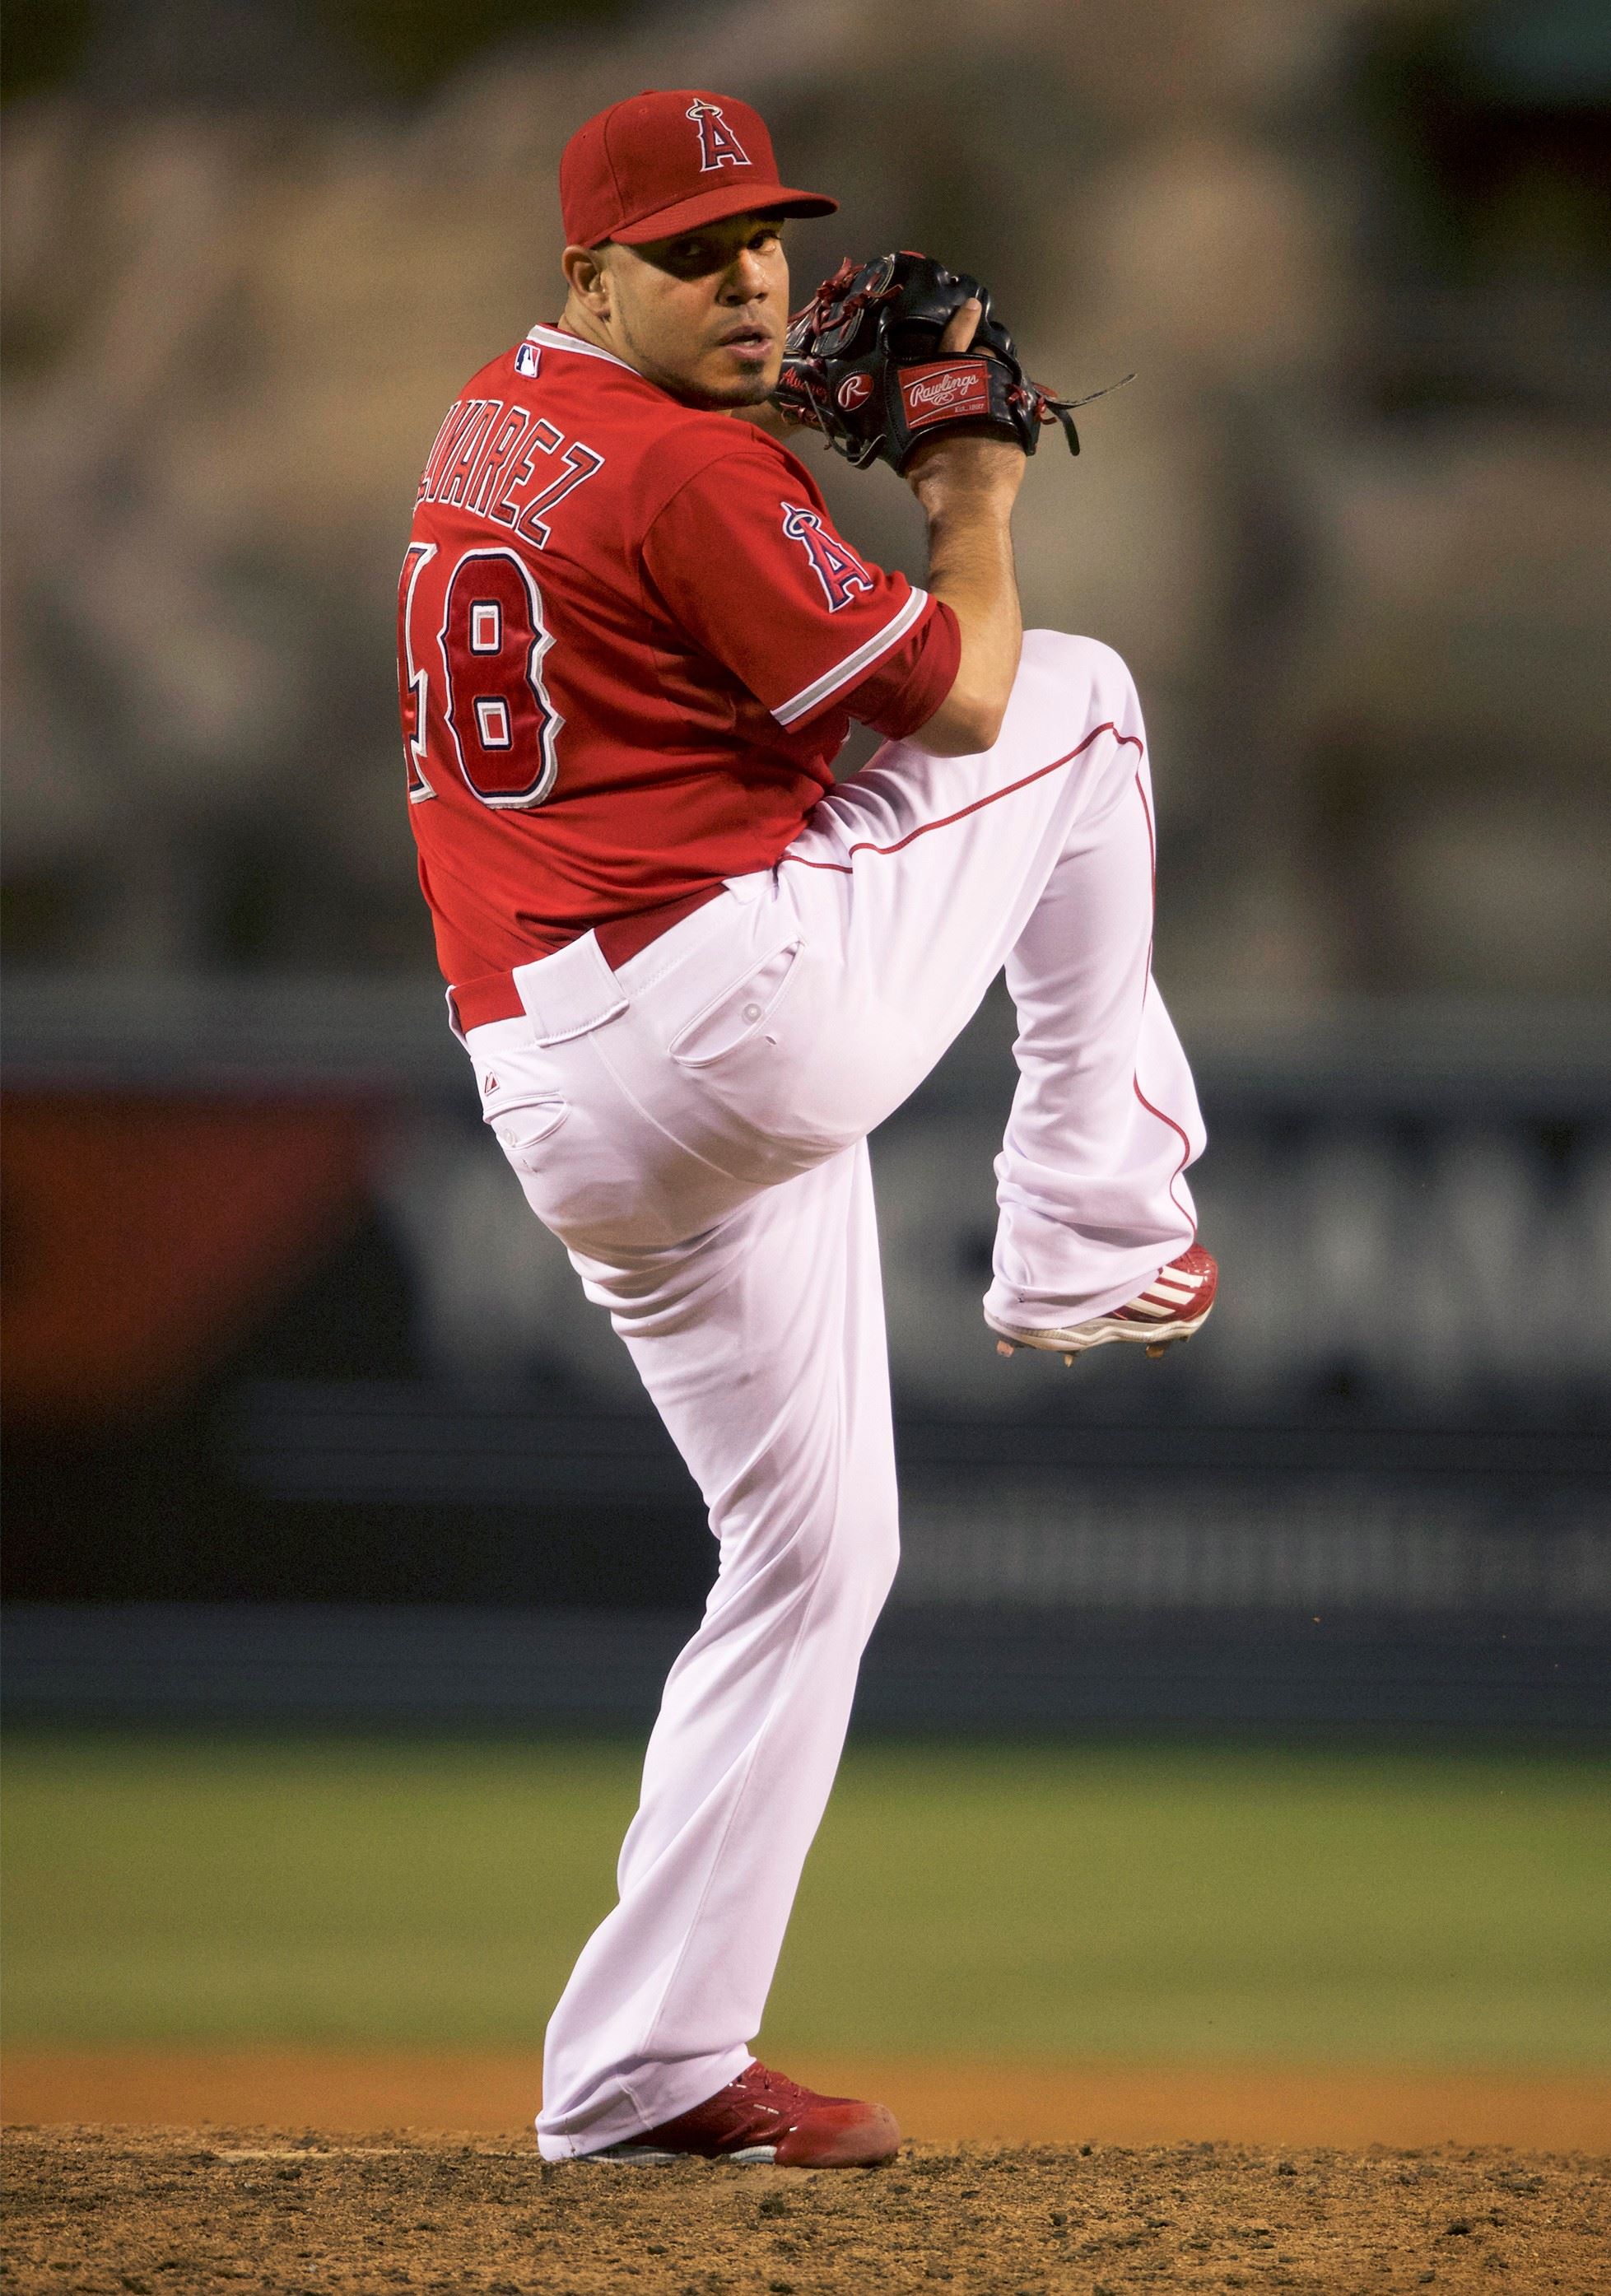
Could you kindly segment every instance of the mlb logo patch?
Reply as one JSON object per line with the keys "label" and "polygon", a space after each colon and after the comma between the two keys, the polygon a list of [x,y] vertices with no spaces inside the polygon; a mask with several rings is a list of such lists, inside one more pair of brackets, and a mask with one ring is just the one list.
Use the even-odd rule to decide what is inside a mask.
{"label": "mlb logo patch", "polygon": [[516,372],[524,377],[535,377],[539,373],[540,359],[539,347],[529,341],[522,341],[517,351],[515,360]]}
{"label": "mlb logo patch", "polygon": [[936,363],[899,369],[899,380],[908,427],[914,431],[941,420],[951,421],[978,415],[987,416],[990,411],[989,384],[984,358]]}

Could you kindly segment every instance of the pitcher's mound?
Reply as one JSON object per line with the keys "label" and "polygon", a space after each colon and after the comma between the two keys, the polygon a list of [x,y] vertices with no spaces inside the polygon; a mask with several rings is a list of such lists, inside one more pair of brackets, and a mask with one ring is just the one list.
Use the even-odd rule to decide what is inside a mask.
{"label": "pitcher's mound", "polygon": [[542,2296],[1125,2296],[1132,2291],[1285,2288],[1326,2296],[1398,2296],[1399,2291],[1611,2292],[1611,2163],[1589,2158],[1476,2149],[1275,2152],[1239,2146],[912,2148],[882,2171],[813,2172],[683,2164],[663,2169],[543,2165],[529,2137],[466,2141],[402,2132],[353,2140],[307,2131],[78,2128],[15,2128],[7,2134],[6,2285],[12,2292],[79,2290],[150,2296],[241,2290],[307,2296],[416,2289]]}

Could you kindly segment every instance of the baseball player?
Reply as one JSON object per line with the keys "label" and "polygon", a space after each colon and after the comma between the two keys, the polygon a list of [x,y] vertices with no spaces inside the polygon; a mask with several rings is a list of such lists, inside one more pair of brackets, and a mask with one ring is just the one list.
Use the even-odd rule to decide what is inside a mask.
{"label": "baseball player", "polygon": [[[836,379],[832,347],[892,304],[894,267],[836,291],[798,337],[794,406],[834,435],[826,390],[904,472],[929,522],[926,586],[880,569],[838,533],[809,471],[774,434],[789,299],[781,224],[836,204],[782,184],[764,121],[740,100],[687,88],[633,96],[585,123],[562,155],[564,310],[475,375],[450,410],[426,463],[399,588],[398,649],[408,797],[454,1027],[473,1060],[485,1113],[536,1214],[564,1243],[588,1299],[607,1311],[707,1501],[719,1564],[700,1626],[671,1669],[618,1869],[618,1903],[585,1946],[547,2031],[539,2142],[544,2159],[665,2160],[689,2154],[830,2167],[885,2161],[900,2141],[887,2108],[814,2095],[751,2056],[799,1874],[835,1776],[862,1652],[896,1567],[896,1488],[868,1136],[936,1064],[1003,967],[1018,1016],[1018,1083],[996,1169],[1001,1218],[985,1317],[1002,1349],[1173,1344],[1201,1325],[1216,1283],[1183,1176],[1205,1138],[1186,1061],[1150,978],[1154,818],[1141,712],[1123,661],[1092,640],[1021,628],[1009,523],[1044,397],[1025,383],[983,291],[961,294],[914,364],[888,333],[861,379]],[[830,767],[853,718],[887,737],[870,767],[836,788]]]}

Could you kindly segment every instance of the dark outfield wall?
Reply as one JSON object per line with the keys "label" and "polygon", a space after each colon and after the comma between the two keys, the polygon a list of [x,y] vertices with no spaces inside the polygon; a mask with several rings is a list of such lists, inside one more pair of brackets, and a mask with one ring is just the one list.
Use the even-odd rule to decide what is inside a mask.
{"label": "dark outfield wall", "polygon": [[[1533,1651],[1539,1678],[1581,1682],[1611,1619],[1607,1403],[1611,1399],[1611,1067],[1593,1014],[1522,1026],[1460,1013],[1339,1015],[1327,1029],[1195,1043],[1212,1146],[1197,1177],[1205,1234],[1226,1267],[1224,1300],[1200,1343],[1163,1364],[995,1357],[978,1316],[993,1219],[991,1159],[1011,1082],[1009,1016],[994,1004],[925,1092],[875,1142],[904,1465],[905,1561],[885,1643],[927,1636],[914,1679],[960,1620],[1010,1643],[1034,1679],[1035,1634],[1085,1636],[1082,1699],[1116,1711],[1188,1644],[1285,1641],[1289,1706],[1333,1635],[1387,1636]],[[702,1596],[714,1562],[696,1496],[602,1318],[584,1305],[563,1256],[527,1216],[428,995],[313,986],[79,1007],[69,988],[14,991],[8,1018],[5,1309],[7,1594],[13,1603],[429,1604],[685,1616]]]}

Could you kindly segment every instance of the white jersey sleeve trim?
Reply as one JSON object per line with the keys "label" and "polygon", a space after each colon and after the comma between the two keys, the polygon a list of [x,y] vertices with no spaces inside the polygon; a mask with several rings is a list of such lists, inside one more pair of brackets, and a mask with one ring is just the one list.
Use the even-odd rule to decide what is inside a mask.
{"label": "white jersey sleeve trim", "polygon": [[528,330],[525,340],[537,344],[542,348],[575,353],[616,365],[629,373],[637,373],[627,363],[598,347],[558,329],[540,324]]}
{"label": "white jersey sleeve trim", "polygon": [[928,593],[915,587],[887,624],[844,659],[771,713],[781,726],[788,727],[820,706],[834,693],[855,681],[877,660],[894,646],[915,623],[928,603]]}

